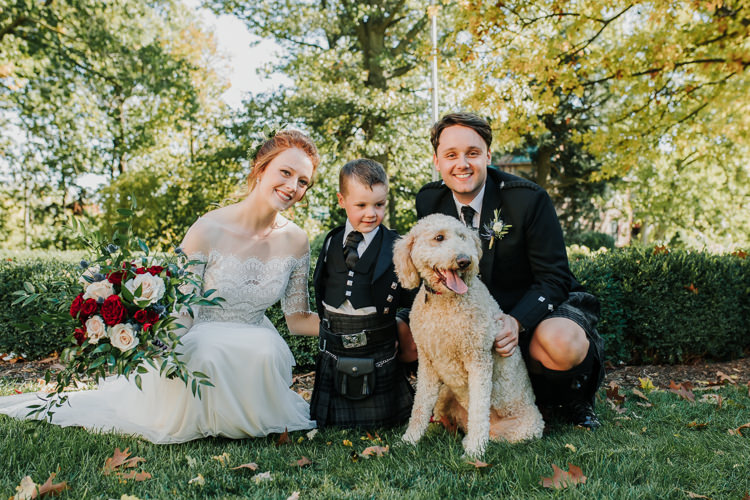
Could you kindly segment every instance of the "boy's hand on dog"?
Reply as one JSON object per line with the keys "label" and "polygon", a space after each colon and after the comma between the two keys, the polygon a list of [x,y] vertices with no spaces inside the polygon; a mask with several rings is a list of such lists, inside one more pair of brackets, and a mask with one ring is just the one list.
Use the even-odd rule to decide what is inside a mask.
{"label": "boy's hand on dog", "polygon": [[502,313],[494,318],[498,323],[500,329],[495,338],[494,347],[495,351],[500,355],[504,357],[509,357],[514,353],[519,341],[519,322],[512,316]]}

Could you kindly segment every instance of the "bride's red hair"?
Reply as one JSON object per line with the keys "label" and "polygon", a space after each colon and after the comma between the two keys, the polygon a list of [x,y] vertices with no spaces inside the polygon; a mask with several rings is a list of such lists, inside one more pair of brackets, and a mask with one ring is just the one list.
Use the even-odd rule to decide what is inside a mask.
{"label": "bride's red hair", "polygon": [[257,152],[250,172],[247,177],[248,192],[252,190],[259,177],[261,176],[271,161],[282,152],[288,149],[296,148],[301,150],[308,156],[312,163],[313,167],[313,178],[308,186],[308,189],[312,186],[315,172],[320,162],[320,157],[317,148],[311,139],[306,135],[296,130],[281,130],[272,137],[263,143]]}

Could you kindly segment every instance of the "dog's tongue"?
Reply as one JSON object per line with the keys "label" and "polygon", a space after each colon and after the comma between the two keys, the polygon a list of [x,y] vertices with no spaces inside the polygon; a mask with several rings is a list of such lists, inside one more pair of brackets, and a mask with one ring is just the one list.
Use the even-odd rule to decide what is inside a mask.
{"label": "dog's tongue", "polygon": [[454,270],[450,270],[446,269],[442,273],[446,280],[445,282],[445,286],[454,292],[458,294],[464,294],[468,289],[467,285],[463,281]]}

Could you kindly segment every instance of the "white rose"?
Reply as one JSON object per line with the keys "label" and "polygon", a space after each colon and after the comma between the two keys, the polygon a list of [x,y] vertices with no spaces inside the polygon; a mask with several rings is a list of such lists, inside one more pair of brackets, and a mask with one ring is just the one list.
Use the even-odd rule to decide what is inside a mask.
{"label": "white rose", "polygon": [[504,226],[504,224],[502,220],[499,220],[494,223],[493,228],[492,228],[494,232],[501,232]]}
{"label": "white rose", "polygon": [[134,348],[138,345],[139,341],[135,334],[133,327],[129,324],[120,323],[112,327],[108,328],[108,336],[112,345],[124,352]]}
{"label": "white rose", "polygon": [[79,282],[82,286],[85,292],[92,281],[94,275],[100,272],[100,265],[95,265],[87,268],[84,272],[79,279]]}
{"label": "white rose", "polygon": [[87,320],[85,324],[88,337],[89,344],[96,344],[99,340],[107,335],[107,328],[104,322],[102,317],[98,315],[94,315]]}
{"label": "white rose", "polygon": [[112,283],[107,280],[91,283],[86,287],[83,297],[84,300],[91,298],[98,300],[99,298],[104,299],[114,294],[114,288]]}
{"label": "white rose", "polygon": [[[136,301],[147,301],[146,305],[150,305],[162,298],[165,292],[165,284],[162,278],[158,276],[153,276],[149,273],[137,275],[135,278],[127,281],[124,286],[133,294]],[[139,296],[134,293],[141,286],[141,292]]]}

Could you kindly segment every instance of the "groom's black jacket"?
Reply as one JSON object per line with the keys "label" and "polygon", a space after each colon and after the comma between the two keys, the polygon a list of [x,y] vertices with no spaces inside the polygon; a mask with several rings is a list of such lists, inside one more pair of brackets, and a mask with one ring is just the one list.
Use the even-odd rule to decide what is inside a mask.
{"label": "groom's black jacket", "polygon": [[[516,176],[488,168],[486,184],[481,212],[480,231],[483,253],[480,263],[480,277],[502,309],[520,322],[530,332],[557,306],[566,300],[571,291],[583,291],[583,287],[576,281],[569,268],[561,227],[553,205],[547,193],[538,185]],[[426,184],[417,195],[416,204],[418,219],[437,212],[458,218],[451,190],[441,181]],[[493,248],[489,250],[488,228],[494,220],[494,212],[499,209],[501,220],[509,226],[507,234],[501,239],[495,239]]]}

